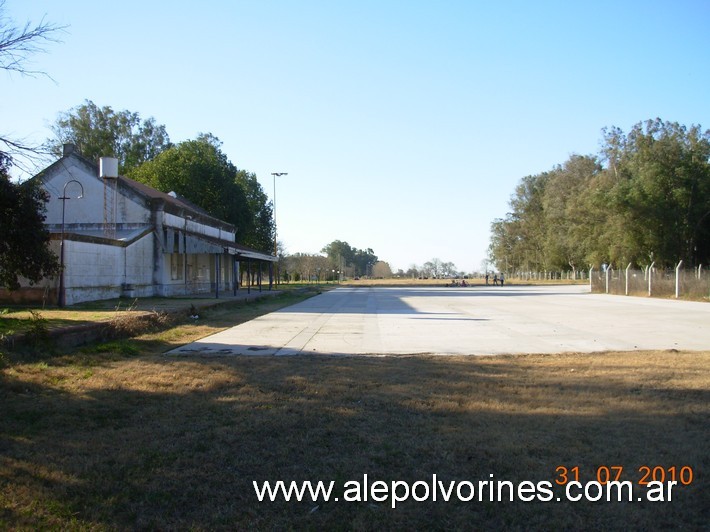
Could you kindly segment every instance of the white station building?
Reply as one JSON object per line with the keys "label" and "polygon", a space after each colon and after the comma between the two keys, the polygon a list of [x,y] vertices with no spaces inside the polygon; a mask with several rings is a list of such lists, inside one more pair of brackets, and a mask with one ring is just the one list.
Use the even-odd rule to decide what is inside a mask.
{"label": "white station building", "polygon": [[235,226],[210,216],[207,212],[174,193],[162,193],[146,185],[118,175],[116,158],[102,158],[98,166],[78,153],[73,145],[67,144],[60,159],[34,177],[49,194],[45,222],[51,234],[51,247],[59,257],[63,246],[63,274],[31,286],[24,282],[22,290],[1,294],[13,300],[59,302],[68,305],[88,301],[126,297],[215,295],[234,293],[244,284],[251,288],[252,282],[261,289],[263,276],[268,275],[269,288],[273,282],[273,263],[277,257],[237,245]]}

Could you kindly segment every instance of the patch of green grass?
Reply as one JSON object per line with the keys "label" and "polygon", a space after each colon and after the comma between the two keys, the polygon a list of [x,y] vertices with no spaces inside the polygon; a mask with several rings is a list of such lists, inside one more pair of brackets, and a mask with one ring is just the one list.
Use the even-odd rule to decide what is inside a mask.
{"label": "patch of green grass", "polygon": [[114,354],[126,357],[136,356],[140,354],[140,350],[139,347],[129,340],[120,340],[105,342],[88,346],[82,347],[80,351],[84,354]]}
{"label": "patch of green grass", "polygon": [[12,317],[8,317],[4,315],[0,315],[0,334],[8,335],[12,335],[25,326],[27,320]]}

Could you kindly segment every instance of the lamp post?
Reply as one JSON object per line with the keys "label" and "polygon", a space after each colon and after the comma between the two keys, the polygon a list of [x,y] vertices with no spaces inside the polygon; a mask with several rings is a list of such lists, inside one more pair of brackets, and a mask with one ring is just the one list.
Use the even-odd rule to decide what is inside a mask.
{"label": "lamp post", "polygon": [[66,200],[71,199],[66,193],[67,186],[71,183],[77,183],[82,191],[76,199],[82,199],[84,192],[83,186],[78,180],[73,179],[64,184],[63,191],[63,195],[57,199],[62,200],[62,217],[61,228],[60,251],[60,277],[59,281],[58,304],[59,307],[65,307],[64,267],[64,248],[65,226],[65,210]]}
{"label": "lamp post", "polygon": [[273,210],[274,232],[274,256],[277,256],[277,250],[276,227],[276,177],[288,175],[288,173],[284,172],[274,172],[270,174],[273,176]]}
{"label": "lamp post", "polygon": [[[274,257],[278,257],[277,246],[277,237],[276,214],[276,177],[285,176],[289,174],[286,172],[272,172],[271,174],[273,177],[273,210],[274,234]],[[278,285],[279,279],[279,269],[277,264],[276,281]]]}

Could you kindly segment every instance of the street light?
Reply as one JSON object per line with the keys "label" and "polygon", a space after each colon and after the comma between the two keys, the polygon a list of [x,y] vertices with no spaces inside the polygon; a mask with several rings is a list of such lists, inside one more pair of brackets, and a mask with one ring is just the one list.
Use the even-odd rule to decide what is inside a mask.
{"label": "street light", "polygon": [[[277,238],[276,215],[276,177],[285,176],[289,174],[286,172],[272,172],[271,174],[273,177],[273,199],[272,210],[274,226],[274,257],[278,257],[277,246]],[[278,285],[279,280],[278,278],[280,273],[277,262],[277,266],[276,281]]]}
{"label": "street light", "polygon": [[64,267],[64,248],[65,226],[65,208],[66,200],[71,199],[66,193],[67,186],[71,183],[77,183],[81,190],[81,194],[75,199],[79,199],[83,198],[84,191],[83,186],[79,181],[73,179],[64,184],[63,191],[63,195],[57,199],[62,200],[62,216],[61,229],[60,252],[60,277],[59,282],[58,305],[60,307],[65,307]]}
{"label": "street light", "polygon": [[288,175],[288,173],[284,172],[274,172],[270,174],[273,176],[273,208],[274,234],[274,256],[277,256],[277,250],[276,227],[276,177]]}

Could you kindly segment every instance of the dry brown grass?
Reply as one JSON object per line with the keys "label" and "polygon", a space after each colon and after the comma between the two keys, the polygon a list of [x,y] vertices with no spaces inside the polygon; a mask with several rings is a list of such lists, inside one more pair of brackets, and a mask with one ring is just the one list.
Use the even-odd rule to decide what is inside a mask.
{"label": "dry brown grass", "polygon": [[[710,464],[706,443],[710,437],[710,352],[652,352],[476,357],[417,357],[168,358],[159,353],[221,327],[207,322],[101,346],[55,359],[11,364],[0,372],[0,528],[141,529],[443,529],[500,528],[523,529],[588,528],[649,529],[682,527],[699,530],[710,521],[706,475]],[[639,480],[639,466],[693,466],[695,482],[677,490],[671,503],[459,502],[403,502],[393,511],[387,503],[257,502],[251,481],[360,480],[365,472],[373,480],[430,480],[433,473],[443,480],[510,480],[553,480],[558,465],[580,466],[584,480],[592,480],[599,465],[623,465],[628,479]]]}

